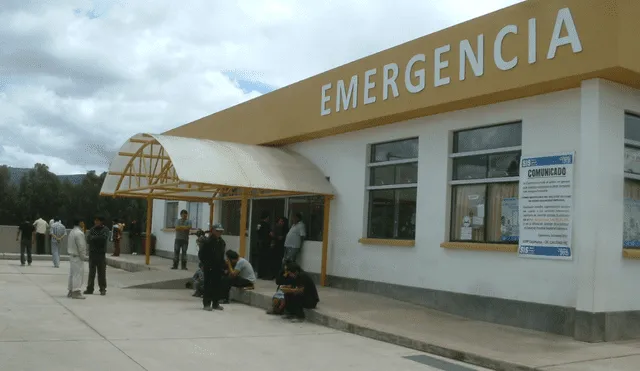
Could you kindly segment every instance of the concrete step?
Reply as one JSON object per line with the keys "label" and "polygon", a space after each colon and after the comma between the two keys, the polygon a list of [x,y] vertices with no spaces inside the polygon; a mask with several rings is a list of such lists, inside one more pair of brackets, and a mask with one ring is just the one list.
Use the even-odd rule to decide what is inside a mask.
{"label": "concrete step", "polygon": [[[0,253],[0,260],[20,260],[20,254],[18,253]],[[32,254],[32,261],[51,261],[53,257],[49,254],[40,255]],[[69,256],[67,255],[61,255],[60,257],[60,261],[69,261]]]}

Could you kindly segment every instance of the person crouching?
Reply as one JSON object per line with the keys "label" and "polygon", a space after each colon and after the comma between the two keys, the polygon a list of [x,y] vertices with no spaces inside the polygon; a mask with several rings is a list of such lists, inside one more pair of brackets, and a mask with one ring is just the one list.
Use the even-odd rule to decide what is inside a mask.
{"label": "person crouching", "polygon": [[228,274],[223,278],[222,291],[221,295],[222,297],[223,303],[229,303],[229,294],[231,287],[242,288],[248,289],[249,288],[253,288],[256,280],[256,276],[253,268],[249,261],[239,256],[239,254],[232,250],[228,250],[225,254],[227,258],[227,266]]}
{"label": "person crouching", "polygon": [[280,290],[284,293],[285,308],[284,309],[286,317],[296,322],[304,320],[305,316],[304,309],[314,309],[319,301],[318,293],[314,283],[310,276],[303,271],[297,263],[288,261],[285,265],[285,275],[291,280],[291,284],[280,286]]}
{"label": "person crouching", "polygon": [[197,297],[203,297],[204,287],[204,274],[202,269],[203,267],[202,263],[199,263],[199,269],[195,272],[193,276],[186,284],[186,289],[195,289],[195,290],[192,296]]}

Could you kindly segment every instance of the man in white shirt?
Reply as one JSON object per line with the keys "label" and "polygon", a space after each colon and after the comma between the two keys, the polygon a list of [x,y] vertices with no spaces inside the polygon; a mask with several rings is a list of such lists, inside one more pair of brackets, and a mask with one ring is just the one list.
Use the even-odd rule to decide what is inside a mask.
{"label": "man in white shirt", "polygon": [[59,248],[62,243],[63,238],[67,235],[66,231],[66,227],[61,222],[60,218],[56,217],[54,223],[50,225],[51,229],[51,251],[53,262],[55,268],[59,268],[60,258]]}
{"label": "man in white shirt", "polygon": [[284,257],[283,262],[296,262],[301,250],[304,240],[306,236],[306,227],[302,220],[302,213],[296,213],[291,220],[293,224],[290,229],[286,236],[284,245],[285,249],[285,253]]}
{"label": "man in white shirt", "polygon": [[68,244],[67,243],[70,262],[70,270],[68,282],[68,297],[75,299],[86,299],[82,294],[81,289],[83,284],[84,268],[84,260],[86,259],[87,249],[85,236],[80,226],[80,221],[76,219],[73,223],[74,227],[73,230],[69,233]]}
{"label": "man in white shirt", "polygon": [[237,252],[229,249],[225,254],[227,259],[227,275],[223,277],[221,297],[222,297],[223,303],[228,304],[229,300],[229,292],[232,286],[233,287],[248,289],[254,288],[256,277],[253,267],[247,260],[239,256]]}
{"label": "man in white shirt", "polygon": [[35,228],[36,236],[36,254],[41,255],[45,254],[45,238],[49,224],[39,216],[38,216],[37,220],[32,224]]}

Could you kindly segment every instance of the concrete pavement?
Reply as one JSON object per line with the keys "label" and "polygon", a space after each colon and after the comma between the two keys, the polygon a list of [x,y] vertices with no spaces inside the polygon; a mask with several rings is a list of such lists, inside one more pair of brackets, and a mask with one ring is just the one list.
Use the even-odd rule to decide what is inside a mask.
{"label": "concrete pavement", "polygon": [[[320,287],[319,292],[321,301],[317,309],[308,313],[309,320],[327,327],[454,359],[497,370],[511,370],[586,371],[637,370],[640,359],[640,341],[595,344],[579,342],[571,338],[545,333],[471,320],[428,309],[423,307],[374,295]],[[234,295],[235,299],[253,306],[264,308],[269,305],[275,286],[272,282],[259,281],[254,291],[238,292]],[[168,270],[168,260],[152,256],[150,268],[160,277],[162,270],[167,271],[166,277],[189,273]],[[171,281],[146,283],[138,286],[160,288],[167,282],[169,287],[177,287],[185,281]],[[131,264],[144,264],[144,257],[124,255],[114,259],[127,261]]]}
{"label": "concrete pavement", "polygon": [[186,290],[122,289],[133,282],[144,282],[152,272],[132,273],[112,268],[107,270],[108,288],[107,296],[92,295],[85,300],[66,299],[67,263],[56,269],[47,262],[35,261],[31,267],[20,267],[18,261],[0,261],[0,369],[15,371],[49,370],[135,371],[146,370],[153,371],[202,369],[283,370],[356,370],[459,371],[486,370],[308,323],[294,324],[277,317],[266,316],[263,311],[240,304],[227,305],[224,312],[206,312],[201,310],[201,303]]}

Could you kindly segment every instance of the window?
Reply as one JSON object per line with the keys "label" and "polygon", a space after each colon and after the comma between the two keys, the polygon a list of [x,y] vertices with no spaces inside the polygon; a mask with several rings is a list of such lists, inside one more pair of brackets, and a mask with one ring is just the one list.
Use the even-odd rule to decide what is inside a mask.
{"label": "window", "polygon": [[[235,236],[240,236],[241,205],[241,200],[231,200],[227,201],[221,201],[221,222],[225,230],[223,233],[224,235]],[[247,223],[246,227],[248,231],[249,225],[249,202],[247,202]]]}
{"label": "window", "polygon": [[192,229],[197,229],[202,227],[200,222],[201,218],[202,203],[192,202],[188,202],[187,205],[187,209],[189,216],[189,218],[192,224]]}
{"label": "window", "polygon": [[301,197],[289,198],[288,202],[289,218],[290,222],[295,213],[301,213],[303,222],[305,224],[307,235],[307,240],[312,241],[322,241],[323,236],[324,216],[324,198],[321,196],[314,196],[310,197]]}
{"label": "window", "polygon": [[454,133],[454,149],[451,156],[453,161],[452,190],[452,203],[450,240],[487,243],[517,243],[519,234],[518,221],[518,195],[522,134],[522,123],[513,123],[461,131]]}
{"label": "window", "polygon": [[367,192],[369,201],[367,234],[367,238],[410,240],[415,239],[416,205],[418,178],[418,138],[408,139],[372,145],[370,151]]}
{"label": "window", "polygon": [[627,113],[625,116],[625,151],[624,170],[625,174],[624,187],[624,217],[623,244],[624,248],[640,248],[640,116]]}
{"label": "window", "polygon": [[176,228],[175,227],[178,216],[178,209],[179,203],[176,201],[165,201],[165,228],[170,229]]}

